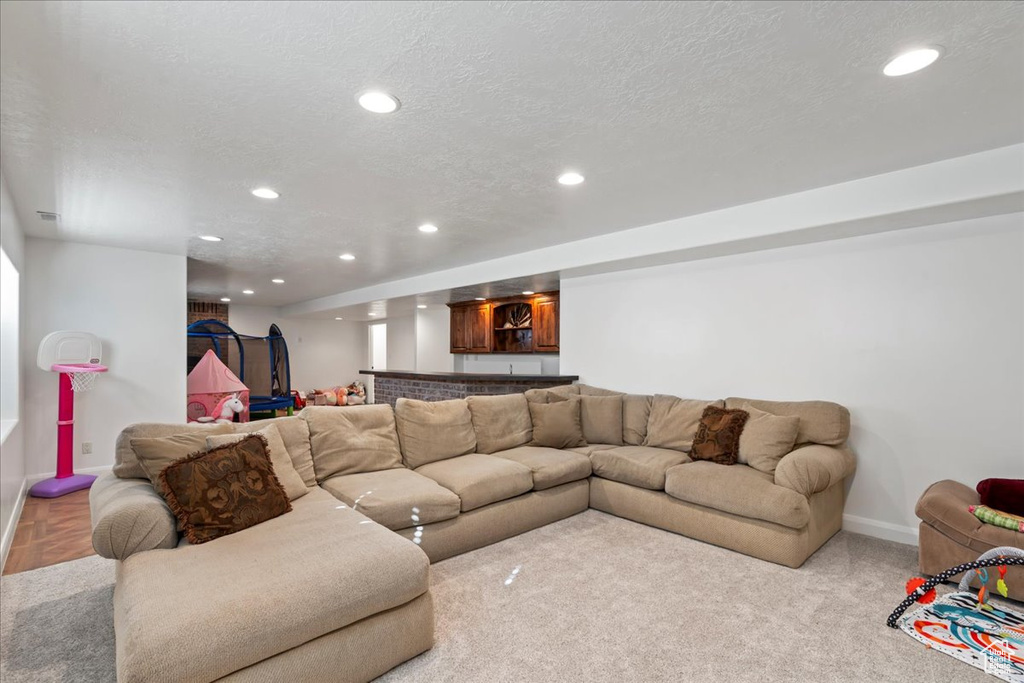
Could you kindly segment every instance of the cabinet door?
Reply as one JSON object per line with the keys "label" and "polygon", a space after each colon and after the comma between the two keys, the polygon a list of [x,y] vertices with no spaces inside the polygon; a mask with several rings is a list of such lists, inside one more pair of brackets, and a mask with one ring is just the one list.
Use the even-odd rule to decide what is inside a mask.
{"label": "cabinet door", "polygon": [[470,353],[491,353],[491,308],[488,302],[466,308],[465,333],[466,344]]}
{"label": "cabinet door", "polygon": [[539,352],[559,352],[559,299],[541,299],[533,302],[533,329],[534,351]]}
{"label": "cabinet door", "polygon": [[468,353],[467,334],[467,319],[468,307],[462,306],[453,306],[450,311],[450,349],[451,353]]}

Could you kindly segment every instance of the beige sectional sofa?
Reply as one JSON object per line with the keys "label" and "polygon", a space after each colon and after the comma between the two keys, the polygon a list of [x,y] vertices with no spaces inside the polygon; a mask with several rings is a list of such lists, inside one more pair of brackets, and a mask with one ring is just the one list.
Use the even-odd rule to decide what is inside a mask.
{"label": "beige sectional sofa", "polygon": [[[787,403],[731,398],[715,405],[740,406],[799,419],[798,447],[781,459],[772,475],[744,464],[728,466],[689,460],[693,413],[708,402],[622,394],[581,384],[522,394],[430,403],[400,399],[397,406],[310,407],[293,417],[236,425],[131,425],[119,436],[113,472],[99,478],[91,492],[94,546],[100,555],[119,560],[114,598],[118,681],[310,680],[367,681],[433,646],[433,615],[427,565],[593,508],[796,568],[841,527],[845,480],[854,472],[854,459],[845,447],[850,417],[845,408],[825,401]],[[173,515],[149,482],[132,449],[131,439],[195,431],[207,434],[256,430],[271,422],[277,426],[292,462],[308,488],[287,514],[210,543],[195,546],[180,538]],[[579,395],[585,446],[560,449],[530,445],[533,429],[529,403],[561,400]]]}

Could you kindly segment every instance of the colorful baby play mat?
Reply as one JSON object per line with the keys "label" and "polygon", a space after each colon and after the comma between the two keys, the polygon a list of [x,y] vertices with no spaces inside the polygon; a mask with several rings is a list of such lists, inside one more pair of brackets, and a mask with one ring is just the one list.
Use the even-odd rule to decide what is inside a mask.
{"label": "colorful baby play mat", "polygon": [[1009,683],[1024,683],[1024,615],[1008,609],[994,606],[979,611],[977,597],[969,592],[956,592],[944,596],[902,617],[899,622],[899,628],[928,647],[958,659]]}

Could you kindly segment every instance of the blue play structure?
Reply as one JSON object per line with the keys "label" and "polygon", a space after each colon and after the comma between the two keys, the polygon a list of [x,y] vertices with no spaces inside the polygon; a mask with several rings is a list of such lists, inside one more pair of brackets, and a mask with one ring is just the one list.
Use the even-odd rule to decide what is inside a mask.
{"label": "blue play structure", "polygon": [[188,326],[188,373],[192,370],[206,352],[210,348],[249,389],[249,412],[262,412],[293,408],[294,402],[291,393],[289,355],[284,337],[276,324],[271,325],[268,336],[262,337],[240,334],[219,320],[208,319],[196,322]]}

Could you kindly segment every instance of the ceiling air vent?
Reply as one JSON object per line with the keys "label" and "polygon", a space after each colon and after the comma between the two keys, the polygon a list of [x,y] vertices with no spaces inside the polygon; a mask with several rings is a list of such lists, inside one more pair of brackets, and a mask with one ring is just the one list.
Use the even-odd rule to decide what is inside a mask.
{"label": "ceiling air vent", "polygon": [[42,211],[36,211],[37,215],[39,216],[42,221],[49,222],[56,222],[60,220],[60,214],[52,212]]}

